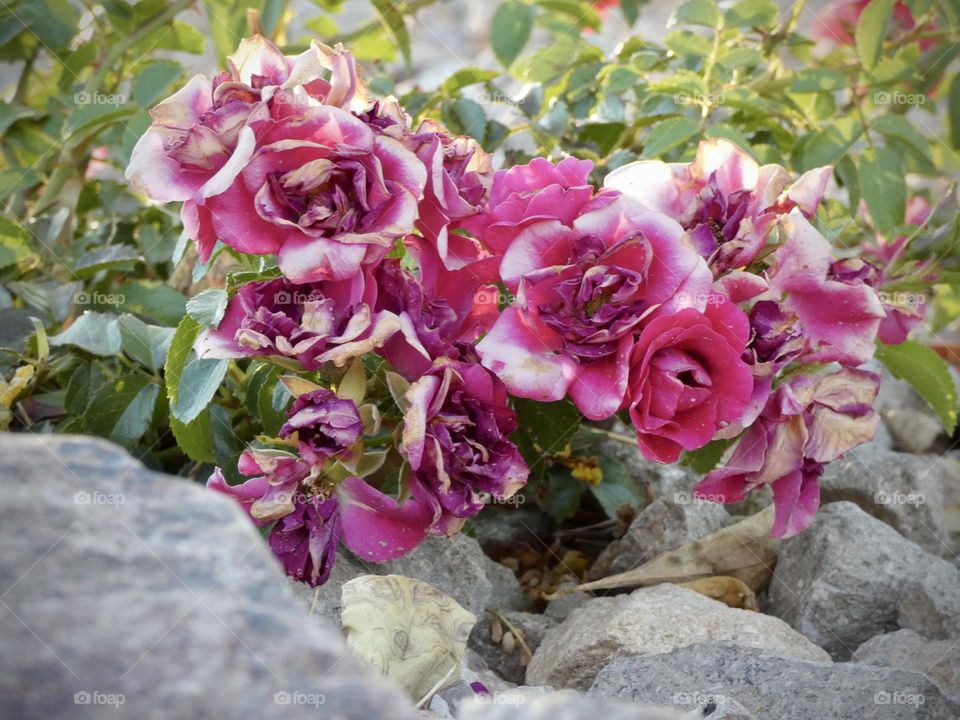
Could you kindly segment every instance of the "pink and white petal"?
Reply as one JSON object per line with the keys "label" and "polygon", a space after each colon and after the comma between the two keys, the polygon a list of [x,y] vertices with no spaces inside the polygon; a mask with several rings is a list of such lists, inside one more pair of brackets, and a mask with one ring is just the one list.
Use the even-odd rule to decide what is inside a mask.
{"label": "pink and white petal", "polygon": [[745,302],[761,295],[769,289],[769,284],[763,277],[743,270],[733,270],[714,282],[715,290],[725,295],[734,303]]}
{"label": "pink and white petal", "polygon": [[816,407],[813,412],[813,421],[810,430],[810,436],[805,448],[805,455],[811,459],[821,463],[827,463],[837,459],[853,448],[869,442],[873,439],[879,418],[877,414],[872,412],[862,417],[854,417],[845,413],[838,413],[826,407]]}
{"label": "pink and white petal", "polygon": [[811,170],[805,173],[791,186],[785,192],[785,197],[781,199],[780,203],[785,206],[798,208],[805,217],[809,218],[816,214],[817,209],[822,199],[832,174],[832,169],[829,165]]}
{"label": "pink and white petal", "polygon": [[818,292],[825,280],[831,261],[831,248],[829,243],[803,216],[799,211],[794,211],[780,219],[786,242],[773,254],[773,266],[770,272],[770,287],[776,292]]}
{"label": "pink and white petal", "polygon": [[287,238],[279,249],[278,256],[280,269],[287,278],[296,283],[314,282],[328,279],[339,280],[347,279],[357,273],[366,256],[366,246],[362,244],[345,244],[325,238],[310,238],[301,234],[299,238],[295,236]]}
{"label": "pink and white petal", "polygon": [[432,518],[432,514],[427,506],[414,499],[409,499],[401,505],[355,476],[349,477],[337,486],[336,493],[341,521],[341,539],[348,548],[362,560],[381,563],[401,557],[415,548],[426,537],[426,529]]}
{"label": "pink and white petal", "polygon": [[405,400],[408,404],[404,414],[404,420],[401,444],[401,450],[414,470],[419,469],[423,461],[426,438],[426,432],[429,408],[441,387],[441,379],[434,375],[426,375],[410,385],[405,395]]}
{"label": "pink and white petal", "polygon": [[253,254],[269,254],[276,253],[280,246],[281,238],[286,231],[266,221],[257,213],[253,197],[240,182],[235,182],[228,190],[208,199],[203,205],[209,210],[215,235],[226,244],[241,252]]}
{"label": "pink and white petal", "polygon": [[759,177],[759,166],[749,154],[731,141],[721,138],[711,138],[700,143],[696,156],[690,168],[690,174],[694,179],[706,180],[715,173],[718,187],[726,196],[742,189],[752,190],[756,188]]}
{"label": "pink and white petal", "polygon": [[584,416],[592,420],[602,420],[608,418],[618,411],[623,404],[627,391],[629,371],[629,357],[633,344],[632,336],[622,338],[616,353],[600,360],[587,364],[581,364],[578,372],[568,390],[571,399]]}
{"label": "pink and white petal", "polygon": [[530,317],[514,306],[506,308],[491,330],[476,347],[483,365],[502,381],[513,395],[542,401],[556,401],[565,396],[578,371],[578,363],[562,351],[563,341],[558,334],[541,324],[534,325]]}
{"label": "pink and white petal", "polygon": [[417,200],[422,198],[427,179],[427,168],[417,155],[409,150],[396,140],[388,136],[380,135],[374,140],[374,152],[381,164],[384,178],[389,181],[394,181],[400,183],[415,196]]}
{"label": "pink and white petal", "polygon": [[229,66],[235,70],[237,79],[249,86],[254,85],[254,77],[258,76],[268,80],[268,84],[279,85],[287,78],[289,71],[289,65],[287,59],[271,41],[259,34],[242,39],[236,51],[228,57]]}
{"label": "pink and white petal", "polygon": [[820,492],[817,475],[798,470],[779,479],[772,484],[775,508],[775,516],[772,533],[774,538],[786,538],[797,534],[810,525],[819,506]]}
{"label": "pink and white petal", "polygon": [[576,234],[557,220],[537,222],[523,230],[510,245],[503,257],[500,266],[500,275],[502,280],[509,285],[516,284],[524,276],[532,272],[547,267],[570,264],[570,244]]}
{"label": "pink and white petal", "polygon": [[197,195],[200,200],[221,194],[231,186],[252,157],[256,146],[256,138],[254,132],[249,126],[244,126],[238,136],[237,144],[230,157],[220,170],[199,189]]}
{"label": "pink and white petal", "polygon": [[616,169],[606,176],[603,187],[618,191],[631,200],[638,203],[649,210],[675,215],[681,210],[680,198],[674,168],[660,160],[633,162]]}
{"label": "pink and white petal", "polygon": [[162,203],[189,200],[203,183],[206,178],[198,173],[184,173],[178,162],[168,156],[163,143],[163,137],[168,131],[160,127],[152,126],[140,138],[136,144],[125,172],[125,178],[134,190],[143,193],[153,201]]}
{"label": "pink and white petal", "polygon": [[200,263],[206,263],[210,259],[217,240],[217,235],[214,229],[212,215],[209,208],[198,204],[192,200],[186,200],[181,207],[181,220],[188,237],[193,239],[198,252]]}
{"label": "pink and white petal", "polygon": [[394,314],[388,311],[381,311],[373,315],[370,328],[362,337],[334,346],[317,357],[317,363],[331,362],[338,367],[343,367],[352,359],[373,351],[383,346],[400,328],[400,319]]}

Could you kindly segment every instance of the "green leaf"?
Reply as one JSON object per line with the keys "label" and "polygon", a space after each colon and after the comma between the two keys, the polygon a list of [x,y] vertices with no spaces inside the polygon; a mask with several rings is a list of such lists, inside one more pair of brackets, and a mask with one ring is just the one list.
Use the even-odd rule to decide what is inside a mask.
{"label": "green leaf", "polygon": [[102,270],[113,270],[130,269],[138,262],[143,262],[143,257],[135,249],[127,245],[112,245],[94,249],[83,254],[76,261],[73,268],[75,273],[81,278],[89,278]]}
{"label": "green leaf", "polygon": [[219,388],[228,369],[229,361],[224,359],[205,359],[195,358],[188,363],[183,370],[179,380],[178,394],[175,402],[171,403],[171,412],[174,417],[184,423],[189,423],[199,415],[202,410],[206,408]]}
{"label": "green leaf", "polygon": [[957,391],[945,361],[931,348],[916,341],[908,340],[898,345],[888,345],[878,344],[876,356],[895,377],[907,381],[930,406],[938,416],[947,435],[952,435],[956,427],[958,404]]}
{"label": "green leaf", "polygon": [[902,115],[889,114],[878,118],[871,124],[871,129],[881,133],[888,142],[895,141],[903,142],[925,157],[929,158],[929,140],[916,130],[915,126]]}
{"label": "green leaf", "polygon": [[629,26],[631,26],[635,24],[639,15],[640,5],[647,0],[620,0],[620,8]]}
{"label": "green leaf", "polygon": [[491,21],[490,42],[495,55],[504,67],[509,67],[520,54],[528,41],[533,26],[533,8],[517,0],[507,0],[498,7]]}
{"label": "green leaf", "polygon": [[771,0],[743,0],[736,4],[725,13],[725,25],[732,27],[751,27],[766,28],[772,26],[779,16],[779,10],[776,4]]}
{"label": "green leaf", "polygon": [[454,101],[445,104],[442,111],[441,116],[444,123],[454,135],[467,135],[472,137],[482,144],[484,143],[487,119],[483,107],[474,101],[464,97],[460,97]]}
{"label": "green leaf", "polygon": [[801,156],[795,160],[802,172],[813,168],[836,164],[849,150],[860,137],[863,131],[860,123],[852,118],[843,118],[826,126],[819,132],[805,137],[799,148]]}
{"label": "green leaf", "polygon": [[183,67],[178,63],[168,60],[160,60],[152,63],[138,72],[132,81],[132,97],[141,107],[151,107],[165,96],[170,85],[183,74]]}
{"label": "green leaf", "polygon": [[648,159],[658,158],[667,152],[681,145],[699,133],[699,123],[696,119],[688,117],[679,117],[662,121],[651,127],[646,139],[643,150],[643,156]]}
{"label": "green leaf", "polygon": [[734,442],[735,438],[716,440],[694,451],[685,452],[682,460],[683,464],[687,465],[697,473],[706,474],[715,468],[719,463],[724,453]]}
{"label": "green leaf", "polygon": [[866,149],[860,159],[859,170],[859,182],[861,191],[877,230],[888,236],[900,225],[904,222],[906,202],[906,186],[901,159],[898,153],[887,147]]}
{"label": "green leaf", "polygon": [[126,376],[100,386],[90,400],[84,411],[82,418],[84,431],[107,438],[130,449],[149,429],[160,387],[145,376],[137,374]]}
{"label": "green leaf", "polygon": [[849,84],[847,78],[841,72],[828,68],[814,68],[799,71],[791,85],[791,91],[798,93],[831,92],[847,88]]}
{"label": "green leaf", "polygon": [[148,324],[131,314],[124,314],[119,319],[119,325],[123,351],[133,359],[154,371],[160,370],[164,364],[166,355],[174,334],[174,329]]}
{"label": "green leaf", "polygon": [[202,326],[189,316],[184,316],[177,327],[170,344],[164,368],[167,396],[172,407],[178,402],[181,380],[184,369],[192,352],[194,342],[202,330]]}
{"label": "green leaf", "polygon": [[573,516],[579,507],[580,499],[584,491],[584,484],[572,477],[570,470],[565,467],[555,467],[549,471],[546,478],[546,491],[540,500],[540,507],[552,517],[556,522],[561,523]]}
{"label": "green leaf", "polygon": [[217,463],[217,456],[214,450],[214,436],[211,413],[209,407],[203,410],[193,421],[187,424],[181,422],[171,415],[169,422],[178,446],[188,457],[198,462],[209,463]]}
{"label": "green leaf", "polygon": [[123,300],[124,309],[165,325],[176,325],[184,315],[187,298],[183,294],[160,282],[143,280],[125,284],[120,287],[119,292]]}
{"label": "green leaf", "polygon": [[478,68],[468,67],[457,71],[443,82],[440,87],[442,93],[449,96],[454,94],[461,89],[468,86],[480,83],[484,83],[500,75],[496,71],[484,70]]}
{"label": "green leaf", "polygon": [[56,347],[68,345],[76,347],[95,355],[102,356],[112,356],[120,352],[121,346],[121,338],[117,315],[86,311],[66,330],[49,338],[50,345]]}
{"label": "green leaf", "polygon": [[960,149],[960,72],[953,79],[949,89],[947,105],[948,109],[949,141],[951,146],[955,149]]}
{"label": "green leaf", "polygon": [[188,300],[186,304],[186,313],[201,325],[208,327],[217,327],[222,319],[228,303],[228,294],[224,289],[212,288],[203,291]]}
{"label": "green leaf", "polygon": [[867,68],[873,68],[877,63],[881,54],[888,27],[896,0],[873,0],[866,5],[860,16],[855,33],[855,39],[857,51]]}
{"label": "green leaf", "polygon": [[286,418],[282,408],[278,410],[274,407],[273,400],[275,390],[280,384],[278,380],[280,371],[276,366],[262,362],[250,376],[246,392],[245,405],[250,416],[259,420],[262,426],[264,434],[272,436],[276,434]]}
{"label": "green leaf", "polygon": [[409,34],[405,24],[403,13],[391,0],[370,0],[377,14],[382,26],[396,46],[401,52],[407,65],[411,66],[411,43]]}
{"label": "green leaf", "polygon": [[714,27],[718,25],[721,16],[715,0],[688,0],[678,8],[675,15],[678,22]]}
{"label": "green leaf", "polygon": [[580,425],[582,416],[573,404],[566,400],[548,403],[544,403],[522,398],[514,398],[513,405],[518,417],[519,429],[515,435],[521,450],[535,476],[541,475],[545,468],[545,456],[561,452]]}
{"label": "green leaf", "polygon": [[15,264],[33,255],[29,232],[16,221],[8,217],[0,217],[0,270]]}
{"label": "green leaf", "polygon": [[601,22],[600,16],[593,7],[593,0],[584,1],[580,0],[534,0],[535,4],[563,16],[561,28],[567,30],[569,23],[573,22],[573,27],[584,28],[588,27],[595,30],[599,29]]}
{"label": "green leaf", "polygon": [[632,507],[637,507],[642,504],[643,498],[628,468],[621,460],[611,456],[601,456],[599,460],[599,467],[602,472],[602,479],[599,484],[590,486],[590,490],[601,506],[608,517],[615,517],[619,508],[625,504]]}

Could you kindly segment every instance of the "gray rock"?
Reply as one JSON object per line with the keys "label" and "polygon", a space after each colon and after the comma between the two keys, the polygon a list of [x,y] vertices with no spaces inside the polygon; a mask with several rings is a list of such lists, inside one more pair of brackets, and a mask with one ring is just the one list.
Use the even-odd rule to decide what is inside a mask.
{"label": "gray rock", "polygon": [[911,592],[924,593],[920,586],[926,574],[937,573],[928,590],[957,594],[960,587],[957,569],[942,559],[932,556],[885,524],[869,515],[852,502],[837,502],[821,507],[810,527],[802,533],[784,541],[769,592],[769,612],[779,617],[829,652],[836,659],[848,659],[857,647],[872,637],[906,626],[928,635],[920,626],[946,622],[943,615],[956,609],[937,600],[911,618],[905,603],[901,603]]}
{"label": "gray rock", "polygon": [[946,465],[936,465],[934,459],[930,457],[858,448],[842,459],[828,465],[821,481],[821,502],[849,501],[855,503],[869,514],[886,523],[929,552],[938,555],[950,554],[950,539],[944,527],[943,476],[948,470]]}
{"label": "gray rock", "polygon": [[600,671],[591,689],[590,694],[636,702],[672,704],[680,708],[689,708],[717,695],[732,698],[764,720],[950,720],[957,717],[960,707],[944,696],[933,682],[923,674],[898,669],[874,667],[858,663],[830,663],[783,657],[762,649],[748,648],[725,642],[708,642],[675,650],[670,653],[619,658]]}
{"label": "gray rock", "polygon": [[938,639],[951,638],[956,639],[960,638],[960,573],[955,566],[941,561],[922,568],[918,575],[910,579],[904,586],[897,605],[897,619],[900,627],[911,629],[926,637]]}
{"label": "gray rock", "polygon": [[485,508],[478,517],[472,529],[473,534],[486,554],[495,559],[501,559],[510,555],[518,546],[527,545],[538,550],[542,548],[542,539],[548,536],[552,528],[552,520],[534,505],[495,505]]}
{"label": "gray rock", "polygon": [[564,622],[547,633],[529,665],[526,678],[529,683],[586,689],[601,668],[619,656],[633,654],[656,654],[708,640],[729,640],[748,646],[766,648],[785,655],[814,660],[829,660],[826,653],[778,619],[746,610],[734,609],[690,590],[667,584],[638,589],[629,594],[594,599],[572,612]]}
{"label": "gray rock", "polygon": [[[595,596],[590,593],[582,591],[576,592],[559,596],[549,602],[544,612],[545,615],[559,622],[565,620],[568,615],[575,609],[583,605]],[[566,580],[557,585],[557,593],[571,589],[579,584],[577,581],[570,580]]]}
{"label": "gray rock", "polygon": [[926,409],[906,408],[891,408],[882,412],[881,417],[889,432],[895,447],[909,453],[920,454],[931,451],[943,432],[943,429],[938,419]]}
{"label": "gray rock", "polygon": [[359,720],[417,717],[407,699],[351,660],[336,627],[309,617],[291,591],[276,560],[248,518],[233,501],[185,480],[148,471],[114,445],[88,437],[0,435],[0,532],[4,549],[0,557],[0,634],[4,638],[0,658],[0,693],[5,718],[104,718],[119,706],[119,716],[135,718],[316,717],[321,714]]}
{"label": "gray rock", "polygon": [[[524,682],[528,660],[522,646],[508,626],[498,619],[494,620],[489,613],[484,613],[472,630],[467,644],[483,657],[490,669],[503,679],[518,684]],[[531,653],[535,652],[547,631],[556,625],[556,621],[546,615],[521,612],[503,612],[502,617],[522,634],[523,641]],[[509,631],[514,636],[511,650],[506,649],[502,640],[496,642],[492,637],[492,626],[495,621],[500,628],[500,638]]]}
{"label": "gray rock", "polygon": [[710,534],[722,528],[731,519],[723,506],[713,503],[694,500],[688,492],[684,497],[679,495],[672,501],[656,500],[642,510],[634,519],[626,533],[603,550],[591,568],[588,577],[592,580],[631,570],[663,553],[674,550],[687,543]]}
{"label": "gray rock", "polygon": [[368,570],[357,560],[348,553],[338,550],[335,564],[326,583],[315,588],[305,583],[287,577],[287,579],[294,593],[303,603],[309,613],[323,618],[341,628],[341,593],[342,585],[352,579],[361,575],[368,574]]}
{"label": "gray rock", "polygon": [[899,668],[923,673],[932,679],[944,693],[954,701],[960,701],[960,648],[954,640],[932,640],[924,637],[911,630],[904,629],[873,638],[862,645],[855,652],[852,659],[871,665]]}
{"label": "gray rock", "polygon": [[498,610],[509,610],[524,611],[530,608],[531,603],[529,597],[514,574],[510,569],[487,557],[484,557],[484,565],[487,577],[492,585],[489,606]]}
{"label": "gray rock", "polygon": [[567,690],[552,692],[544,692],[539,688],[518,688],[515,690],[484,698],[475,698],[470,702],[464,703],[458,716],[458,720],[581,720],[599,718],[606,720],[693,720],[675,711],[667,708],[616,702]]}

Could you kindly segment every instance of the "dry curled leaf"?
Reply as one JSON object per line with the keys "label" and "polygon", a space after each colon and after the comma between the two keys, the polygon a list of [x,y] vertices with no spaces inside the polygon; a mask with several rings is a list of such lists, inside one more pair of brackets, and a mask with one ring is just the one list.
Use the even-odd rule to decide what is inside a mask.
{"label": "dry curled leaf", "polygon": [[350,580],[342,586],[342,622],[349,647],[363,661],[378,671],[384,677],[403,687],[416,702],[428,695],[457,681],[469,634],[477,618],[450,597],[422,581],[398,575],[377,576],[365,575]]}
{"label": "dry curled leaf", "polygon": [[733,608],[752,610],[758,610],[755,594],[743,581],[736,578],[727,576],[713,576],[679,584],[678,586],[693,590],[705,596],[723,603]]}
{"label": "dry curled leaf", "polygon": [[571,589],[570,592],[578,591],[654,585],[667,582],[680,583],[720,575],[738,579],[754,592],[759,592],[769,584],[780,548],[780,540],[771,537],[775,509],[771,506],[762,511],[735,524],[655,558],[633,570],[586,583]]}

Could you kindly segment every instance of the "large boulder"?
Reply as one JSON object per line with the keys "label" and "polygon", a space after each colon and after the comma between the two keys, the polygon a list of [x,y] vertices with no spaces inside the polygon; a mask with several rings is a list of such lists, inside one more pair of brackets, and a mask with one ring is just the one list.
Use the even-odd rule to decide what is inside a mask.
{"label": "large boulder", "polygon": [[765,648],[784,655],[813,660],[830,660],[826,653],[778,619],[747,610],[734,609],[693,591],[669,584],[639,589],[629,594],[594,599],[572,611],[564,622],[547,632],[528,667],[526,678],[528,683],[580,689],[588,688],[599,670],[618,657],[633,654],[655,654],[710,640],[730,640],[747,646]]}
{"label": "large boulder", "polygon": [[842,459],[828,465],[821,481],[821,502],[825,504],[837,501],[852,501],[867,513],[886,523],[930,553],[952,556],[950,539],[945,528],[943,488],[948,484],[948,476],[955,468],[930,457],[864,448],[858,448]]}
{"label": "large boulder", "polygon": [[406,697],[372,675],[351,658],[336,627],[310,617],[291,592],[279,566],[252,523],[234,502],[185,479],[149,472],[115,445],[92,438],[0,434],[0,532],[3,548],[0,559],[0,630],[4,639],[0,656],[0,695],[6,718],[104,718],[118,706],[126,718],[318,717],[325,716],[362,720],[417,717]]}
{"label": "large boulder", "polygon": [[856,648],[872,637],[906,626],[929,637],[946,637],[960,622],[960,572],[949,563],[928,553],[851,502],[836,502],[822,507],[810,527],[783,543],[769,593],[769,612],[781,618],[840,660],[848,659]]}
{"label": "large boulder", "polygon": [[875,667],[858,663],[834,663],[810,661],[726,642],[709,642],[678,649],[668,653],[619,658],[600,670],[589,693],[618,700],[672,705],[685,710],[703,706],[715,697],[732,698],[764,720],[953,720],[960,716],[960,706],[945,697],[933,682],[924,674],[891,668]]}
{"label": "large boulder", "polygon": [[933,640],[924,637],[909,629],[905,629],[872,638],[854,651],[853,659],[867,664],[905,669],[923,673],[931,678],[945,694],[955,701],[960,701],[960,647],[955,640]]}

